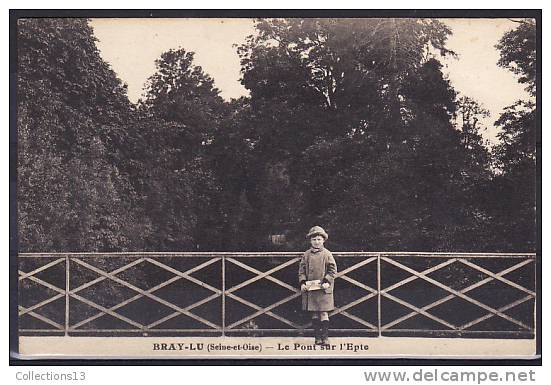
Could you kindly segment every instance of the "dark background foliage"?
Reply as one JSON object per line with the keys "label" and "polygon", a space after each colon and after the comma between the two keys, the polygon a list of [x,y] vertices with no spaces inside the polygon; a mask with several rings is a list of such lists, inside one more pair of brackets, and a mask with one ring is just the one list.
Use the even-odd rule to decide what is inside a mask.
{"label": "dark background foliage", "polygon": [[[441,55],[455,55],[445,47],[450,30],[437,20],[403,19],[297,19],[257,20],[257,33],[237,48],[241,59],[243,84],[251,95],[226,102],[220,96],[213,79],[194,63],[194,55],[183,48],[168,50],[156,61],[157,71],[147,82],[143,99],[135,106],[128,99],[125,86],[99,54],[92,30],[86,19],[19,19],[18,30],[17,122],[18,126],[18,221],[21,252],[159,250],[303,250],[305,231],[314,224],[322,225],[330,234],[329,248],[336,250],[484,251],[535,251],[535,161],[536,113],[533,101],[523,99],[505,109],[495,125],[500,128],[499,143],[489,150],[482,142],[480,120],[488,114],[476,101],[457,93],[442,72]],[[496,46],[501,55],[498,65],[512,70],[535,98],[536,75],[535,26],[531,20],[521,20],[517,28],[505,34]]]}

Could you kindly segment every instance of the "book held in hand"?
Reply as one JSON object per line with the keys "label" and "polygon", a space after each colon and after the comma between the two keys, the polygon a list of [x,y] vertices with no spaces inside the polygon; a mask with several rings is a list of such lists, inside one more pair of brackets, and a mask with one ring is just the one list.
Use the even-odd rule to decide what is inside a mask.
{"label": "book held in hand", "polygon": [[321,282],[321,280],[313,280],[309,281],[306,281],[307,292],[308,291],[318,290],[322,289]]}

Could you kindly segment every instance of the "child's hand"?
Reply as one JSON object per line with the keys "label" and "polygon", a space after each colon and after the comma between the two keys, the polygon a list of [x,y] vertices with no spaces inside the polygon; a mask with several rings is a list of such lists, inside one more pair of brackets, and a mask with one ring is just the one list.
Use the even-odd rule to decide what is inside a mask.
{"label": "child's hand", "polygon": [[307,291],[307,287],[306,284],[303,283],[301,286],[301,291],[303,292]]}
{"label": "child's hand", "polygon": [[331,285],[327,282],[323,282],[325,283],[322,283],[321,287],[324,289],[328,289],[330,286]]}

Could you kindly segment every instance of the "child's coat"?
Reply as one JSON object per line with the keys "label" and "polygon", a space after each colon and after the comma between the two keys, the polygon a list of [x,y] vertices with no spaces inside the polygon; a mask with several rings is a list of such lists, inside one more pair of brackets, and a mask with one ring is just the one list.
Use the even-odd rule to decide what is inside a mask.
{"label": "child's coat", "polygon": [[311,248],[303,254],[299,264],[299,281],[323,280],[325,277],[330,284],[330,287],[326,289],[302,292],[302,310],[309,311],[329,311],[334,309],[334,299],[333,295],[334,281],[337,269],[335,261],[330,251],[324,248],[318,249]]}

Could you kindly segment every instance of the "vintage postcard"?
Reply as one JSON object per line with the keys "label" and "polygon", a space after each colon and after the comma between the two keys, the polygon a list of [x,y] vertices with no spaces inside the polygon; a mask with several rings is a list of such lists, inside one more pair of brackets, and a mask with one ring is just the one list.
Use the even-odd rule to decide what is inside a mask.
{"label": "vintage postcard", "polygon": [[16,27],[17,258],[17,351],[12,354],[21,359],[64,358],[232,359],[237,358],[538,358],[538,316],[537,196],[536,149],[538,134],[538,14],[519,11],[518,16],[470,18],[354,17],[205,17],[94,18],[18,17]]}

